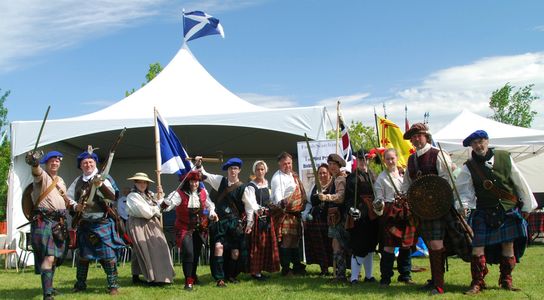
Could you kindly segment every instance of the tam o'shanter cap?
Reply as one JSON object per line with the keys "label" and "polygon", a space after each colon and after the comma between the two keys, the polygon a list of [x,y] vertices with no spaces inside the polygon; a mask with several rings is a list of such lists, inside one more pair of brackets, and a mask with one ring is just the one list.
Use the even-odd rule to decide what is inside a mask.
{"label": "tam o'shanter cap", "polygon": [[422,123],[414,123],[410,128],[409,130],[404,133],[403,138],[406,140],[410,140],[413,135],[418,134],[429,134],[429,130],[428,126]]}
{"label": "tam o'shanter cap", "polygon": [[180,177],[180,181],[187,181],[187,182],[191,180],[202,181],[206,179],[207,177],[200,172],[201,171],[194,170],[185,174]]}
{"label": "tam o'shanter cap", "polygon": [[99,163],[99,159],[96,153],[93,151],[99,148],[93,148],[91,147],[93,146],[89,145],[87,150],[78,155],[77,160],[77,165],[78,169],[82,169],[80,167],[81,161],[85,159],[92,158],[97,164]]}
{"label": "tam o'shanter cap", "polygon": [[327,162],[331,162],[331,161],[336,163],[341,167],[345,167],[346,165],[345,161],[340,155],[333,153],[334,154],[330,154],[327,158]]}
{"label": "tam o'shanter cap", "polygon": [[463,146],[466,147],[470,146],[473,140],[482,139],[489,139],[487,132],[483,130],[477,130],[471,134],[463,140]]}
{"label": "tam o'shanter cap", "polygon": [[58,158],[62,161],[63,155],[61,152],[57,151],[50,151],[40,160],[40,164],[44,164],[47,163],[48,160],[52,158]]}
{"label": "tam o'shanter cap", "polygon": [[131,177],[126,179],[129,180],[136,180],[145,181],[149,182],[154,183],[154,181],[150,179],[146,173],[141,172],[137,172]]}
{"label": "tam o'shanter cap", "polygon": [[236,157],[234,157],[227,160],[227,162],[223,164],[222,169],[223,170],[225,171],[228,170],[229,167],[233,166],[237,166],[240,168],[241,168],[243,163],[241,159]]}

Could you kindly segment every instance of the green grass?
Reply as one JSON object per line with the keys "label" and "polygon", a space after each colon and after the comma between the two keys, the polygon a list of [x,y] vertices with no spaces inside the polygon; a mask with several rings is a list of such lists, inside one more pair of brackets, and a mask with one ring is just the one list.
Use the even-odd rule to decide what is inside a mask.
{"label": "green grass", "polygon": [[[388,298],[403,299],[415,299],[428,297],[426,293],[418,289],[430,276],[430,271],[414,273],[413,278],[419,286],[407,286],[394,282],[388,289],[381,289],[378,284],[360,284],[356,286],[329,284],[327,279],[318,276],[319,269],[316,265],[308,266],[310,276],[285,278],[276,273],[266,282],[257,282],[250,279],[248,275],[240,275],[241,283],[235,285],[230,283],[227,288],[217,288],[210,275],[208,266],[199,266],[200,279],[204,284],[197,286],[193,292],[184,292],[181,266],[176,265],[177,276],[174,284],[166,287],[139,287],[131,285],[130,263],[119,267],[120,283],[120,293],[115,299],[247,299],[380,299]],[[522,292],[510,292],[499,289],[497,285],[499,271],[497,265],[490,266],[490,272],[486,279],[488,289],[481,294],[470,298],[521,299],[541,299],[544,295],[544,244],[535,244],[528,248],[521,262],[514,271],[514,285],[521,288]],[[112,299],[105,291],[105,276],[101,268],[90,267],[88,279],[88,290],[80,295],[70,292],[75,280],[75,269],[67,264],[56,271],[55,286],[61,294],[56,299]],[[33,269],[27,268],[24,273],[0,269],[0,299],[41,299],[40,277],[33,274]],[[446,294],[436,297],[443,299],[469,298],[463,294],[470,282],[470,265],[458,259],[449,258],[449,270],[446,274]],[[413,260],[414,265],[428,267],[428,258],[418,258]],[[379,263],[375,255],[374,276],[379,279]]]}

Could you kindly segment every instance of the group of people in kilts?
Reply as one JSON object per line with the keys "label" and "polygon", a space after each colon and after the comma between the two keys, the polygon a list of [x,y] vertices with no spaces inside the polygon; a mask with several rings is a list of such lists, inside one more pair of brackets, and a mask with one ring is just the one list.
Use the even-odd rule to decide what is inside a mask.
{"label": "group of people in kilts", "polygon": [[[362,150],[356,151],[356,165],[350,173],[345,170],[346,162],[338,154],[329,154],[326,163],[318,166],[315,186],[308,194],[293,168],[293,156],[285,151],[277,157],[278,167],[269,184],[266,178],[268,166],[262,159],[253,162],[251,180],[245,184],[238,178],[244,162],[238,158],[231,158],[222,165],[223,175],[209,173],[204,167],[202,156],[195,157],[195,168],[181,177],[179,187],[166,196],[159,185],[156,194],[148,189],[153,181],[145,173],[139,172],[128,178],[135,184],[126,199],[128,223],[120,222],[111,204],[118,199],[118,190],[112,178],[97,170],[98,158],[91,146],[77,157],[78,167],[82,172],[68,188],[58,173],[63,156],[59,151],[52,151],[43,156],[36,152],[29,153],[25,159],[32,169],[34,216],[31,223],[32,241],[35,253],[35,270],[41,277],[44,299],[53,299],[56,293],[53,284],[55,269],[66,255],[68,239],[67,228],[70,219],[77,231],[77,269],[73,292],[84,292],[87,287],[87,275],[90,261],[98,260],[106,274],[107,290],[110,295],[118,295],[117,253],[130,242],[132,250],[132,280],[134,284],[161,285],[172,283],[175,275],[172,259],[161,225],[161,214],[166,211],[175,211],[176,246],[180,249],[186,291],[198,284],[197,268],[204,244],[209,245],[211,274],[218,288],[237,283],[240,272],[248,273],[257,281],[268,280],[270,273],[281,272],[281,276],[306,276],[306,264],[319,264],[321,276],[330,276],[332,282],[353,284],[377,282],[383,288],[391,286],[396,259],[399,283],[414,285],[411,275],[412,249],[420,236],[429,248],[431,279],[423,286],[433,294],[443,294],[446,288],[444,278],[446,259],[449,255],[458,255],[470,263],[472,280],[467,294],[479,294],[486,286],[487,264],[500,264],[499,286],[507,290],[519,290],[513,285],[512,272],[523,253],[527,237],[526,217],[537,205],[529,187],[508,152],[489,148],[489,136],[480,129],[463,140],[464,147],[472,147],[472,157],[465,162],[455,181],[451,174],[451,160],[448,154],[431,145],[431,136],[426,124],[416,123],[403,135],[417,150],[409,157],[407,170],[400,169],[396,149],[387,149],[380,155],[384,170],[377,176],[369,169],[368,154]],[[448,203],[449,211],[437,217],[418,215],[411,208],[407,194],[412,186],[430,175],[439,176],[457,189],[461,205],[450,199],[440,199]],[[376,251],[380,256],[380,280],[373,278],[373,261]],[[212,187],[209,192],[203,182]]]}

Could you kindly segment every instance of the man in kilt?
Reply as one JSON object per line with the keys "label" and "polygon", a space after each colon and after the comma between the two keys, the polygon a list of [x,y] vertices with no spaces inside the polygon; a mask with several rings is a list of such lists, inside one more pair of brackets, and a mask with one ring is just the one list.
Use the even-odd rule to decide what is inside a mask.
{"label": "man in kilt", "polygon": [[248,253],[245,239],[243,221],[244,215],[248,217],[248,222],[252,222],[254,211],[260,209],[255,200],[243,195],[246,187],[238,178],[243,163],[241,159],[237,158],[230,158],[227,162],[222,165],[222,170],[227,172],[227,177],[206,172],[202,166],[202,157],[198,156],[195,159],[197,167],[201,169],[203,175],[206,176],[205,182],[211,185],[216,192],[212,197],[215,207],[215,211],[219,219],[217,222],[213,222],[209,227],[210,243],[213,247],[213,252],[210,261],[210,266],[212,275],[216,281],[216,287],[226,287],[225,279],[232,283],[238,283],[237,276],[246,264]]}
{"label": "man in kilt", "polygon": [[[90,260],[99,260],[106,275],[108,293],[113,296],[119,292],[116,251],[126,246],[117,231],[113,217],[108,214],[106,199],[110,201],[116,201],[115,191],[111,181],[105,176],[101,176],[97,167],[99,160],[97,155],[90,146],[77,157],[78,168],[82,170],[82,175],[78,176],[69,187],[68,192],[69,197],[76,200],[81,205],[72,221],[77,228],[77,251],[78,258],[76,276],[76,281],[73,291],[78,292],[86,290],[89,264]],[[97,188],[93,199],[88,199],[92,184]]]}
{"label": "man in kilt", "polygon": [[464,207],[472,210],[469,221],[473,230],[471,270],[472,279],[470,288],[465,294],[477,294],[486,287],[484,279],[488,272],[487,263],[500,263],[499,285],[504,289],[514,291],[520,291],[512,285],[512,271],[522,255],[527,239],[527,223],[524,218],[537,207],[537,203],[527,183],[507,151],[490,149],[488,134],[482,130],[477,130],[467,137],[463,142],[464,147],[472,146],[472,154],[463,167],[456,181],[457,187]]}
{"label": "man in kilt", "polygon": [[[66,253],[67,248],[66,241],[66,226],[67,208],[70,207],[70,201],[66,194],[66,186],[64,181],[58,174],[63,154],[57,151],[48,152],[40,161],[38,153],[32,152],[28,153],[25,160],[32,167],[33,185],[32,201],[34,209],[32,213],[34,216],[31,226],[32,245],[34,252],[35,264],[35,273],[41,275],[41,279],[43,295],[43,299],[53,299],[56,292],[53,286],[53,280],[56,266],[61,265]],[[40,164],[45,164],[44,169],[40,168]]]}
{"label": "man in kilt", "polygon": [[[306,275],[305,265],[301,263],[300,250],[299,245],[302,235],[301,214],[306,204],[306,194],[302,183],[296,174],[292,169],[292,156],[286,152],[282,152],[278,157],[279,170],[273,176],[271,181],[272,201],[276,208],[273,212],[275,216],[276,231],[279,245],[279,249],[281,272],[282,276],[297,275]],[[292,262],[293,268],[289,268]]]}
{"label": "man in kilt", "polygon": [[375,212],[380,216],[380,225],[381,247],[383,249],[380,261],[381,278],[380,283],[382,287],[386,287],[390,285],[392,276],[394,275],[393,267],[395,259],[394,247],[399,247],[399,253],[397,259],[397,267],[399,274],[398,281],[407,284],[414,284],[411,277],[411,248],[417,241],[415,235],[416,229],[407,201],[400,194],[403,181],[403,177],[397,165],[398,159],[396,150],[392,147],[384,151],[384,157],[386,168],[378,177],[374,185],[376,198],[373,204]]}
{"label": "man in kilt", "polygon": [[[439,149],[431,146],[431,136],[427,125],[420,123],[415,123],[411,127],[403,136],[405,140],[410,140],[413,145],[416,148],[416,152],[410,156],[408,162],[407,173],[404,177],[402,191],[407,192],[412,182],[421,176],[429,174],[437,175],[445,179],[451,183],[448,172],[448,168],[451,168],[451,160],[447,154],[442,155]],[[423,238],[429,248],[429,256],[432,278],[424,288],[429,290],[431,294],[444,294],[444,281],[445,265],[447,254],[444,242],[447,227],[452,218],[450,214],[446,214],[446,216],[440,218],[429,220],[418,218],[418,232]],[[444,199],[444,201],[451,201],[451,199]]]}

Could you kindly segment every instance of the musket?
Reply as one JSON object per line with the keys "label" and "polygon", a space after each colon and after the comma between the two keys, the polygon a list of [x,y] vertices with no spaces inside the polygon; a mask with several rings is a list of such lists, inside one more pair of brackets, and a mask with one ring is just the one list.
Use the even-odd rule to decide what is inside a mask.
{"label": "musket", "polygon": [[[207,158],[203,157],[201,158],[202,162],[222,163],[223,163],[223,158],[220,154],[218,158]],[[195,161],[195,158],[193,157],[188,157],[184,159],[188,161]]]}
{"label": "musket", "polygon": [[312,169],[314,175],[314,179],[316,188],[316,192],[318,193],[322,192],[322,189],[321,184],[319,180],[318,173],[313,155],[311,149],[310,145],[309,140],[306,133],[304,134],[306,143],[308,150],[308,155],[309,153]]}
{"label": "musket", "polygon": [[35,146],[32,153],[33,153],[37,150],[42,133],[48,116],[50,110],[50,106],[49,105],[46,111],[45,115],[40,128],[38,136],[36,141]]}
{"label": "musket", "polygon": [[[457,198],[458,204],[460,205],[460,209],[464,208],[463,207],[461,200],[460,195],[456,187],[454,178],[448,165],[445,156],[444,152],[439,142],[437,142],[439,149],[443,159],[451,181],[453,189]],[[468,224],[465,219],[465,213],[461,214],[460,212],[455,209],[454,208],[454,213],[456,217],[457,217],[465,231],[466,235],[470,238],[470,242],[472,240],[474,235],[472,229]]]}
{"label": "musket", "polygon": [[[100,176],[100,180],[105,180],[109,173],[116,149],[123,137],[125,132],[126,132],[126,128],[123,128],[118,137],[111,147],[109,153],[107,163],[103,164],[101,169],[97,176]],[[79,212],[75,216],[72,223],[72,227],[74,228],[78,225],[80,221],[82,216],[82,212],[88,201],[93,202],[96,194],[97,187],[92,181],[94,180],[90,179],[90,190],[84,190],[80,199],[82,199],[83,209]]]}

